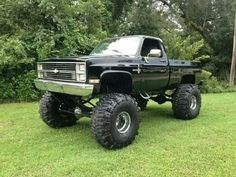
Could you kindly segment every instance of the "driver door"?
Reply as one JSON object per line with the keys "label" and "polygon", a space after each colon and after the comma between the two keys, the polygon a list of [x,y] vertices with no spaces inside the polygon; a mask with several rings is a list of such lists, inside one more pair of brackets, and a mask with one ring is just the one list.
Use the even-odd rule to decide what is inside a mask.
{"label": "driver door", "polygon": [[[146,92],[155,91],[163,89],[167,86],[169,79],[169,72],[168,61],[164,51],[164,48],[159,40],[146,38],[148,39],[144,40],[141,52],[142,59],[140,67],[142,75],[142,79],[141,86],[142,90]],[[149,56],[151,50],[154,50],[152,49],[157,49],[161,50],[161,56]]]}

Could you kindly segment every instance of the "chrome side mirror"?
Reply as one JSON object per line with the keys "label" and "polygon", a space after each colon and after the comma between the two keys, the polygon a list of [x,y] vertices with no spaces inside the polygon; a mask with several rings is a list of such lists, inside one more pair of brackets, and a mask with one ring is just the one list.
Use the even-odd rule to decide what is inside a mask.
{"label": "chrome side mirror", "polygon": [[159,49],[151,49],[149,55],[148,53],[148,57],[156,57],[160,58],[162,55],[162,51]]}

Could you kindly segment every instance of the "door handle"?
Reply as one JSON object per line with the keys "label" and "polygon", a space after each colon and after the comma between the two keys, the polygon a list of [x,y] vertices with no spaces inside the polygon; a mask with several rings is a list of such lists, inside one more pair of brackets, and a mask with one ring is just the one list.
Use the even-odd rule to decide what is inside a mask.
{"label": "door handle", "polygon": [[160,62],[166,63],[166,60],[165,59],[161,59]]}

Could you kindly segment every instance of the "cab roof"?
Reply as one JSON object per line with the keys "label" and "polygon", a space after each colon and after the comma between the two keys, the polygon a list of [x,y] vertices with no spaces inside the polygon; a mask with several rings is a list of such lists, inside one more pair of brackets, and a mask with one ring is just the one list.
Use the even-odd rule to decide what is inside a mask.
{"label": "cab roof", "polygon": [[[126,36],[122,36],[112,37],[114,38],[118,38],[129,37],[138,37],[146,39],[146,38],[151,39],[159,40],[162,44],[163,43],[162,39],[152,36],[144,35],[130,35]],[[112,38],[111,38],[111,39],[112,39]]]}

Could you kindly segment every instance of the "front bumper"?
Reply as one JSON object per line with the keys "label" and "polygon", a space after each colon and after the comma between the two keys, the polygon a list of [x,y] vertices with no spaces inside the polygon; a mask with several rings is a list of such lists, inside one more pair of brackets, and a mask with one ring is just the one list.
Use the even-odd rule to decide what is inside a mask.
{"label": "front bumper", "polygon": [[83,97],[89,96],[93,93],[94,85],[79,83],[71,83],[56,81],[45,80],[39,79],[37,79],[33,82],[35,82],[35,85],[38,89],[48,91],[54,92],[67,94],[81,96],[85,96]]}

